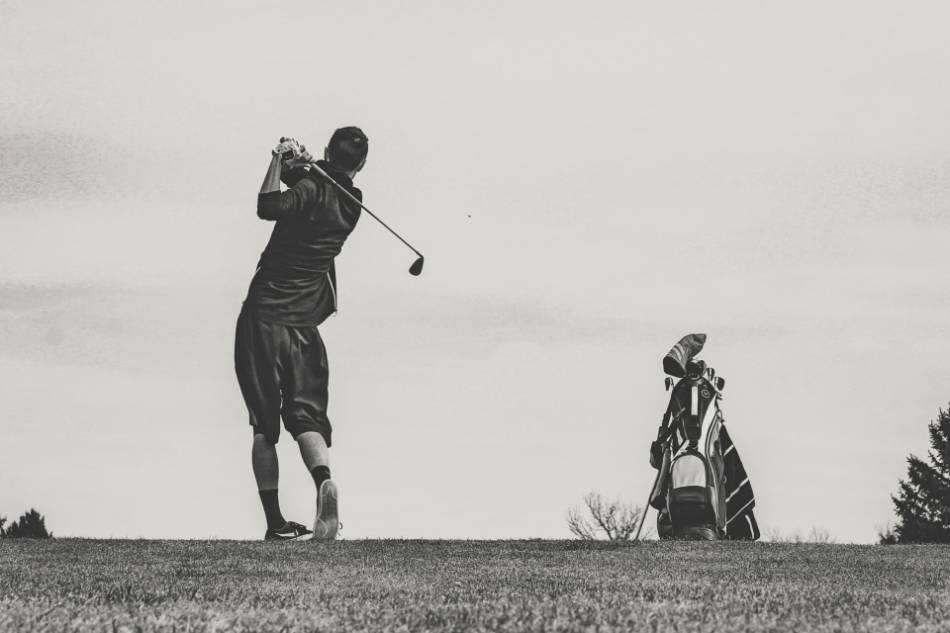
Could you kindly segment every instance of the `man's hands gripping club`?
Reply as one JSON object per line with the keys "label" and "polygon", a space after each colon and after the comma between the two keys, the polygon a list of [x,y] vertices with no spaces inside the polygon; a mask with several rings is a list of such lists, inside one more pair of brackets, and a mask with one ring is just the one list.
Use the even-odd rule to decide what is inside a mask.
{"label": "man's hands gripping club", "polygon": [[279,144],[272,151],[272,159],[260,191],[261,194],[280,191],[281,170],[289,170],[314,164],[316,160],[308,150],[293,137],[281,137]]}
{"label": "man's hands gripping club", "polygon": [[280,142],[272,152],[273,155],[280,156],[283,169],[291,169],[308,165],[315,163],[317,159],[307,150],[306,146],[300,143],[294,137],[281,137]]}

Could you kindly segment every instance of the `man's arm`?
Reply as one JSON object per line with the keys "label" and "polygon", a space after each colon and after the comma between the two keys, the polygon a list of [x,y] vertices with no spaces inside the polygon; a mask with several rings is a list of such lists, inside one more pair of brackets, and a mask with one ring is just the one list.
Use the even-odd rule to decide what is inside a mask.
{"label": "man's arm", "polygon": [[282,157],[275,153],[272,158],[261,187],[260,194],[264,194],[272,192],[280,192],[280,182],[282,163]]}
{"label": "man's arm", "polygon": [[326,194],[312,178],[304,178],[291,188],[283,192],[280,191],[280,165],[274,168],[272,164],[268,171],[258,197],[257,214],[261,219],[272,221],[294,217],[304,216],[312,212],[313,207],[318,204],[320,197]]}
{"label": "man's arm", "polygon": [[[303,177],[302,167],[314,160],[312,156],[303,145],[298,145],[295,139],[282,137],[280,143],[272,152],[272,158],[259,193],[257,209],[258,216],[262,219],[273,221],[285,218],[302,215],[310,212],[312,207],[325,192],[313,179]],[[295,175],[293,182],[287,182],[291,188],[281,194],[280,187],[282,175]],[[286,160],[286,153],[293,153],[293,159]]]}

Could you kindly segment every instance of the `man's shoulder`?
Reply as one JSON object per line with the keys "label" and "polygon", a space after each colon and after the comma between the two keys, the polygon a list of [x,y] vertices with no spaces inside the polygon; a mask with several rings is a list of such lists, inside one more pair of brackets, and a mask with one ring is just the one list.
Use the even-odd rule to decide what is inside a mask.
{"label": "man's shoulder", "polygon": [[307,190],[314,191],[328,184],[317,179],[314,175],[309,172],[307,172],[304,176],[297,181],[293,188],[300,190]]}
{"label": "man's shoulder", "polygon": [[308,175],[305,175],[288,190],[294,192],[304,206],[309,208],[314,205],[320,206],[326,203],[328,184],[319,181]]}
{"label": "man's shoulder", "polygon": [[[313,187],[318,188],[322,187],[335,188],[333,182],[326,177],[319,173],[311,170],[307,172],[303,180],[312,183]],[[347,191],[359,200],[362,200],[362,191],[347,180],[341,183],[336,181],[337,185]]]}

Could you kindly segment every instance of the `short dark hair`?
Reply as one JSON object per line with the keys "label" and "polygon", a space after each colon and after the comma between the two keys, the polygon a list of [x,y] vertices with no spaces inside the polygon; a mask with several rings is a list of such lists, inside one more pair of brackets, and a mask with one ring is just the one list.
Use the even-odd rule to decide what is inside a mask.
{"label": "short dark hair", "polygon": [[344,170],[349,171],[359,168],[366,158],[368,151],[368,139],[361,129],[357,127],[350,126],[337,129],[333,134],[328,144],[328,158],[330,163]]}

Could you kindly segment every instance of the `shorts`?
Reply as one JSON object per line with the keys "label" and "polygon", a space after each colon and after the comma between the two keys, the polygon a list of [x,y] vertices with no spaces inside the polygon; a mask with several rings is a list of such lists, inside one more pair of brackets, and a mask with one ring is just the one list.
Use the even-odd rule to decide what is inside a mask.
{"label": "shorts", "polygon": [[295,438],[302,433],[310,431],[319,432],[330,447],[332,428],[327,415],[328,397],[328,364],[325,346],[316,326],[290,326],[261,321],[243,311],[237,321],[235,344],[235,367],[239,385],[249,413],[249,421],[256,434],[263,434],[269,443],[275,444],[279,438],[281,417],[286,430]]}

